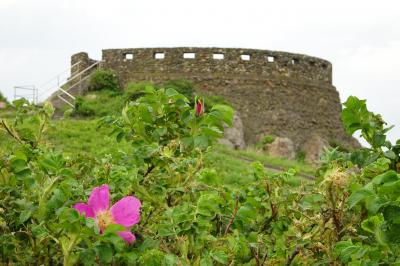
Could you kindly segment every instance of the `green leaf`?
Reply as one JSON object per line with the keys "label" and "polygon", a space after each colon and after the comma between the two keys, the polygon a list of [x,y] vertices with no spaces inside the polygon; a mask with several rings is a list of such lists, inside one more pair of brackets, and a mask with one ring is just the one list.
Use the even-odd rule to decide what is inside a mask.
{"label": "green leaf", "polygon": [[159,236],[164,237],[176,235],[175,231],[173,229],[174,224],[169,224],[161,223],[157,225],[157,231]]}
{"label": "green leaf", "polygon": [[202,257],[200,261],[200,266],[213,266],[213,262],[211,257],[209,255],[205,255],[207,256]]}
{"label": "green leaf", "polygon": [[239,209],[236,216],[235,222],[237,221],[241,221],[243,225],[246,225],[251,223],[254,222],[257,216],[257,211],[251,204],[247,203],[242,206]]}
{"label": "green leaf", "polygon": [[46,101],[44,104],[43,109],[45,113],[48,117],[52,117],[54,113],[55,109],[51,103],[52,102]]}
{"label": "green leaf", "polygon": [[204,148],[208,147],[209,144],[208,137],[204,136],[198,136],[194,138],[194,146],[197,147]]}
{"label": "green leaf", "polygon": [[[375,133],[373,137],[373,146],[376,147],[384,146],[385,145],[386,137],[384,134],[379,133]],[[386,152],[385,155],[388,159],[389,157],[386,156]],[[389,154],[391,154],[390,152]],[[394,153],[393,154],[394,156]]]}
{"label": "green leaf", "polygon": [[219,206],[221,202],[221,200],[217,194],[211,193],[207,193],[209,194],[204,194],[199,197],[197,204],[197,213],[198,213],[205,216],[213,217],[220,211]]}
{"label": "green leaf", "polygon": [[378,195],[382,197],[388,198],[394,201],[400,197],[400,180],[392,182],[385,183],[378,188]]}
{"label": "green leaf", "polygon": [[168,266],[173,266],[180,265],[179,263],[179,259],[176,255],[170,254],[169,254],[164,257],[164,261],[163,265]]}
{"label": "green leaf", "polygon": [[392,170],[390,170],[373,178],[371,182],[376,185],[380,185],[381,184],[398,180],[399,178],[397,174],[398,173]]}
{"label": "green leaf", "polygon": [[80,261],[86,266],[96,265],[96,256],[95,252],[91,249],[86,249],[80,253]]}
{"label": "green leaf", "polygon": [[174,222],[178,224],[190,221],[193,221],[194,217],[194,211],[193,206],[190,205],[186,202],[183,203],[173,208],[171,215],[173,219]]}
{"label": "green leaf", "polygon": [[30,170],[28,165],[26,161],[22,159],[16,158],[11,160],[11,170],[18,176],[24,176],[29,175],[31,171]]}
{"label": "green leaf", "polygon": [[353,244],[351,240],[346,240],[348,241],[341,241],[337,242],[334,248],[335,254],[340,257],[342,262],[345,263],[349,262],[351,258],[352,255],[356,253],[360,250],[360,247]]}
{"label": "green leaf", "polygon": [[47,231],[44,225],[42,223],[38,225],[37,225],[32,228],[32,234],[38,239],[44,239],[47,235]]}
{"label": "green leaf", "polygon": [[390,150],[385,152],[384,153],[385,157],[391,159],[391,160],[395,160],[397,156],[396,155],[392,150]]}
{"label": "green leaf", "polygon": [[219,104],[212,106],[211,112],[216,111],[220,112],[222,116],[223,121],[229,125],[230,126],[232,126],[233,117],[234,111],[232,107],[225,105]]}
{"label": "green leaf", "polygon": [[400,206],[397,206],[392,205],[385,207],[383,210],[383,215],[386,221],[387,221],[392,224],[396,224],[398,227],[400,224]]}
{"label": "green leaf", "polygon": [[19,217],[19,223],[21,224],[28,220],[32,215],[32,211],[30,210],[25,210],[23,211],[22,211]]}
{"label": "green leaf", "polygon": [[369,214],[376,214],[379,210],[379,209],[387,204],[387,200],[384,199],[379,197],[369,197],[371,198],[367,198],[365,204],[366,209],[369,211]]}
{"label": "green leaf", "polygon": [[351,194],[351,195],[348,199],[349,208],[351,209],[352,208],[357,204],[362,201],[363,201],[368,198],[374,197],[377,195],[372,191],[364,189],[360,189]]}
{"label": "green leaf", "polygon": [[212,251],[210,254],[211,257],[216,261],[222,264],[227,264],[228,262],[228,258],[226,254],[222,251]]}
{"label": "green leaf", "polygon": [[366,231],[374,234],[377,231],[375,230],[379,230],[384,221],[383,217],[379,215],[374,215],[376,216],[372,216],[365,220],[361,223],[361,228]]}
{"label": "green leaf", "polygon": [[117,224],[112,224],[108,226],[107,227],[104,232],[104,234],[109,234],[109,233],[113,234],[120,231],[125,231],[126,229],[123,225]]}
{"label": "green leaf", "polygon": [[165,92],[167,96],[171,97],[174,96],[179,95],[179,94],[176,90],[172,88],[170,88],[166,89],[166,92]]}
{"label": "green leaf", "polygon": [[164,260],[164,254],[162,251],[153,249],[152,250],[148,250],[143,254],[142,255],[141,260],[141,264],[139,265],[153,266],[157,266],[162,265],[162,261]]}
{"label": "green leaf", "polygon": [[368,120],[368,116],[369,112],[367,109],[365,100],[360,100],[356,97],[352,96],[351,95],[343,105],[345,106],[345,107],[342,112],[342,120],[345,126],[347,132],[351,135],[356,131],[360,129],[362,129],[364,123]]}
{"label": "green leaf", "polygon": [[375,235],[375,238],[378,243],[383,246],[387,246],[385,233],[382,231],[382,227],[384,223],[384,219],[382,215],[376,215],[371,217],[370,217],[362,222],[361,224],[361,228],[366,231]]}
{"label": "green leaf", "polygon": [[113,256],[112,248],[110,246],[106,245],[100,245],[96,247],[97,254],[99,257],[101,262],[104,263],[109,264],[112,262]]}

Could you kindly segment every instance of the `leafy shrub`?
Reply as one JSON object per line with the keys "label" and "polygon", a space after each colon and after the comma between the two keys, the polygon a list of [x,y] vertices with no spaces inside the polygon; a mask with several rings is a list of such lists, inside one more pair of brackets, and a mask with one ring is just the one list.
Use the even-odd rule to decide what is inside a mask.
{"label": "leafy shrub", "polygon": [[103,90],[116,91],[120,90],[118,80],[116,75],[112,70],[100,69],[96,69],[91,75],[89,79],[89,85],[88,87],[89,91],[96,91]]}
{"label": "leafy shrub", "polygon": [[304,162],[305,160],[305,152],[301,150],[302,151],[298,151],[296,154],[296,160],[300,162]]}
{"label": "leafy shrub", "polygon": [[146,87],[150,86],[154,86],[152,83],[148,82],[140,82],[138,83],[129,83],[126,88],[125,90],[125,94],[127,95],[128,100],[135,100],[145,95],[145,93]]}
{"label": "leafy shrub", "polygon": [[[223,123],[231,123],[233,110],[227,106],[217,105],[199,115],[186,97],[172,89],[157,89],[147,87],[143,96],[127,104],[120,115],[102,118],[99,124],[109,129],[117,141],[126,140],[133,149],[117,159],[107,156],[95,159],[71,155],[67,157],[55,151],[43,140],[54,109],[47,103],[41,110],[23,101],[16,102],[17,113],[13,121],[0,120],[1,129],[16,143],[14,148],[0,152],[0,263],[7,265],[189,265],[397,265],[400,261],[400,208],[399,204],[400,190],[400,140],[393,144],[386,140],[386,133],[389,129],[378,115],[368,111],[365,102],[351,96],[345,104],[343,119],[346,129],[352,133],[359,131],[371,144],[371,148],[364,148],[348,153],[332,149],[326,152],[317,180],[298,179],[294,170],[276,174],[267,174],[262,163],[251,163],[251,178],[245,183],[224,184],[214,169],[204,168],[203,157],[214,141],[222,135]],[[108,183],[112,203],[132,194],[142,202],[140,222],[131,229],[85,217],[72,208],[77,202],[85,202],[91,190]],[[125,230],[135,233],[136,241],[128,246],[118,234]]]}
{"label": "leafy shrub", "polygon": [[85,99],[81,96],[77,96],[75,102],[75,107],[73,111],[73,115],[86,116],[84,117],[92,116],[95,114],[95,110],[92,108],[90,106]]}
{"label": "leafy shrub", "polygon": [[270,135],[265,135],[264,137],[263,135],[256,145],[256,147],[260,149],[264,149],[266,145],[272,143],[276,138],[276,136]]}
{"label": "leafy shrub", "polygon": [[8,103],[7,99],[0,91],[0,101],[7,103]]}

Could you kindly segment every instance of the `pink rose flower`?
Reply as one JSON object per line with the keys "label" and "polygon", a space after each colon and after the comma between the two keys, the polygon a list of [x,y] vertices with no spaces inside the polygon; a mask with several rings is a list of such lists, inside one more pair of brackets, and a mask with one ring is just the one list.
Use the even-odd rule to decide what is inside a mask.
{"label": "pink rose flower", "polygon": [[204,112],[204,104],[202,100],[198,99],[196,99],[196,103],[195,110],[196,115],[199,116],[203,114]]}
{"label": "pink rose flower", "polygon": [[108,185],[102,185],[102,186],[94,188],[88,200],[88,204],[82,203],[78,203],[73,206],[79,213],[87,218],[94,218],[101,234],[110,224],[118,224],[124,226],[127,230],[118,232],[118,235],[130,244],[135,241],[135,237],[129,229],[140,221],[140,214],[141,202],[135,197],[131,196],[127,196],[118,201],[110,209],[109,206],[110,198]]}

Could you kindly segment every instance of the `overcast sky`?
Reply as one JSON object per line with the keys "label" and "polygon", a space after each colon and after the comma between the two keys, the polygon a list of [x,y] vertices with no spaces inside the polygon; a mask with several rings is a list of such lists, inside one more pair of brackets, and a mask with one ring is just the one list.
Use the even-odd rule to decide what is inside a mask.
{"label": "overcast sky", "polygon": [[95,0],[0,0],[0,91],[11,100],[13,96],[13,86],[24,84],[40,84],[69,67],[70,55],[80,51],[86,51],[94,59],[101,59],[101,49],[115,48],[197,46],[238,47],[277,50],[306,54],[323,58],[333,62],[333,82],[340,93],[342,102],[351,94],[366,99],[370,110],[381,113],[388,123],[397,125],[390,135],[392,140],[400,138],[400,116],[398,111],[400,104],[400,1],[396,0],[371,1],[367,0],[337,0],[333,1],[311,0],[281,0],[277,1],[259,0],[236,1],[232,0],[204,0],[200,1],[180,0],[115,0],[111,1]]}

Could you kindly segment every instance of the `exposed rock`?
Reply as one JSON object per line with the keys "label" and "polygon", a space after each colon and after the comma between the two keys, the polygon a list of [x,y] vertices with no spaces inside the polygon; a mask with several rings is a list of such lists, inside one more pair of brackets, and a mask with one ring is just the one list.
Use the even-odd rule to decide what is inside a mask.
{"label": "exposed rock", "polygon": [[244,149],[246,146],[244,139],[243,126],[243,124],[238,112],[235,112],[233,116],[233,123],[232,127],[227,126],[229,125],[224,125],[224,138],[220,139],[219,143],[224,144],[236,149]]}
{"label": "exposed rock", "polygon": [[271,156],[284,158],[292,160],[295,159],[295,152],[294,145],[291,139],[287,138],[278,137],[271,143],[266,145],[266,149]]}
{"label": "exposed rock", "polygon": [[97,95],[93,94],[88,94],[87,96],[86,94],[86,99],[91,100],[95,100],[97,97]]}
{"label": "exposed rock", "polygon": [[323,153],[324,148],[329,146],[328,142],[317,134],[312,134],[305,143],[302,148],[305,154],[305,161],[309,163],[315,164],[319,162]]}

